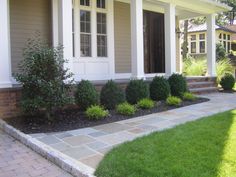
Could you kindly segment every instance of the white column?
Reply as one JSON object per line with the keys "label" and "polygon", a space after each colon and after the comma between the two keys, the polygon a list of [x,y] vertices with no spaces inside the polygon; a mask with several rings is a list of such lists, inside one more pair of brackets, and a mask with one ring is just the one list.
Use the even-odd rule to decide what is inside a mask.
{"label": "white column", "polygon": [[139,79],[144,78],[144,53],[143,34],[143,1],[141,0],[131,0],[131,44],[132,68],[132,77],[135,78]]}
{"label": "white column", "polygon": [[52,6],[52,30],[53,42],[53,46],[55,47],[59,45],[59,4],[58,0],[51,0]]}
{"label": "white column", "polygon": [[176,16],[175,9],[175,5],[173,4],[167,4],[165,7],[165,67],[166,73],[168,76],[176,72],[176,33],[175,29],[176,25],[176,19],[175,14]]}
{"label": "white column", "polygon": [[64,46],[64,57],[68,62],[67,64],[66,62],[65,68],[68,68],[70,72],[73,72],[73,46],[72,29],[72,0],[59,0],[59,20],[58,24],[59,28],[58,34],[59,32],[59,44]]}
{"label": "white column", "polygon": [[0,88],[5,88],[10,87],[12,86],[11,77],[12,76],[11,71],[11,59],[10,40],[10,34],[9,11],[9,1],[7,0],[0,0]]}
{"label": "white column", "polygon": [[216,33],[215,28],[215,14],[212,14],[207,16],[207,72],[209,76],[216,76],[216,41],[215,37]]}

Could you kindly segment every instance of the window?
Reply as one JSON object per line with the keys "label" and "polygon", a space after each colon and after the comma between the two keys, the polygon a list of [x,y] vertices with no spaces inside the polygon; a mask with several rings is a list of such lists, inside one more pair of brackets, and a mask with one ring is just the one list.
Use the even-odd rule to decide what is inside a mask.
{"label": "window", "polygon": [[228,36],[228,40],[231,40],[231,38],[229,34]]}
{"label": "window", "polygon": [[80,0],[80,5],[83,6],[90,6],[90,0]]}
{"label": "window", "polygon": [[106,14],[104,13],[97,13],[97,56],[100,57],[107,57],[107,31],[106,27],[107,29],[107,25]]}
{"label": "window", "polygon": [[81,57],[90,57],[91,55],[91,15],[89,11],[80,10],[80,45]]}
{"label": "window", "polygon": [[205,34],[200,34],[199,37],[200,40],[205,40]]}
{"label": "window", "polygon": [[206,44],[205,40],[206,38],[205,34],[199,34],[199,53],[205,53],[206,51],[206,45],[204,44]]}
{"label": "window", "polygon": [[200,44],[200,53],[205,53],[205,47],[206,49],[205,42],[206,41],[200,41],[199,46]]}
{"label": "window", "polygon": [[97,8],[100,8],[105,9],[106,7],[106,1],[104,0],[97,0]]}
{"label": "window", "polygon": [[225,41],[226,39],[226,34],[222,35],[225,37],[223,37]]}
{"label": "window", "polygon": [[220,32],[219,39],[222,39],[222,34]]}
{"label": "window", "polygon": [[229,53],[231,49],[231,43],[229,42],[227,43],[228,47],[227,45],[228,49],[227,53],[228,52]]}
{"label": "window", "polygon": [[191,41],[195,41],[196,39],[196,35],[191,35]]}
{"label": "window", "polygon": [[194,53],[196,53],[196,42],[191,42],[191,51],[192,55]]}

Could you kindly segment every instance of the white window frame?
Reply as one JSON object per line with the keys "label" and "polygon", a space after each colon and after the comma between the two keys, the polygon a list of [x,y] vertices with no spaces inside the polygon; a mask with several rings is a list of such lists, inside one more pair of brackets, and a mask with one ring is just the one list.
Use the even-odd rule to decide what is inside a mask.
{"label": "white window frame", "polygon": [[[204,33],[200,33],[198,37],[199,37],[199,43],[198,41],[199,49],[199,54],[205,54],[206,53],[206,34]],[[200,44],[201,42],[205,42],[205,48],[203,53],[201,52],[201,48]],[[200,39],[200,35],[204,35],[205,37],[204,39]]]}

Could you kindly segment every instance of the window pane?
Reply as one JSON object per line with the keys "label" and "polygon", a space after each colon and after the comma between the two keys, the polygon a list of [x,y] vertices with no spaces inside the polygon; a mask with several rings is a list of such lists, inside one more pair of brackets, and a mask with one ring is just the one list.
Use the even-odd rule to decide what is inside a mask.
{"label": "window pane", "polygon": [[90,0],[80,0],[80,5],[85,6],[90,6]]}
{"label": "window pane", "polygon": [[219,38],[222,39],[222,34],[220,32]]}
{"label": "window pane", "polygon": [[222,35],[225,37],[222,38],[226,39],[226,34]]}
{"label": "window pane", "polygon": [[191,41],[196,40],[196,35],[191,35],[191,40],[193,40]]}
{"label": "window pane", "polygon": [[107,27],[106,22],[106,14],[102,13],[97,13],[97,33],[100,34],[106,34],[107,33],[106,30],[106,25]]}
{"label": "window pane", "polygon": [[98,57],[107,57],[107,38],[106,36],[102,36],[98,35],[97,38],[97,53]]}
{"label": "window pane", "polygon": [[82,34],[80,35],[81,39],[81,51],[80,49],[81,53],[81,56],[84,57],[90,57],[91,55],[91,35],[87,34]]}
{"label": "window pane", "polygon": [[200,44],[200,53],[205,53],[205,41],[201,41]]}
{"label": "window pane", "polygon": [[106,7],[105,3],[106,5],[106,0],[97,0],[97,8],[101,8],[105,9]]}
{"label": "window pane", "polygon": [[200,34],[199,37],[200,40],[204,40],[205,38],[205,34]]}
{"label": "window pane", "polygon": [[231,40],[231,38],[229,34],[228,36],[228,40]]}
{"label": "window pane", "polygon": [[226,41],[225,42],[224,40],[223,45],[226,50]]}
{"label": "window pane", "polygon": [[196,42],[191,42],[191,53],[196,53]]}
{"label": "window pane", "polygon": [[80,14],[80,31],[86,33],[90,33],[91,31],[91,25],[90,20],[91,22],[90,17],[91,19],[90,15],[91,16],[89,11],[81,11]]}
{"label": "window pane", "polygon": [[229,53],[231,49],[231,45],[229,41],[228,44],[228,51],[227,52]]}

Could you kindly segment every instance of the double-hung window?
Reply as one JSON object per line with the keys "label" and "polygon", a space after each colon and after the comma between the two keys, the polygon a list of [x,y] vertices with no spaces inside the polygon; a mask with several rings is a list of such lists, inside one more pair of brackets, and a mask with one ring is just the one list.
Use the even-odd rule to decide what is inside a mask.
{"label": "double-hung window", "polygon": [[200,53],[205,53],[206,51],[206,47],[205,43],[206,45],[205,38],[205,34],[200,34],[199,37],[199,47]]}
{"label": "double-hung window", "polygon": [[191,53],[194,54],[196,53],[196,35],[191,35]]}

